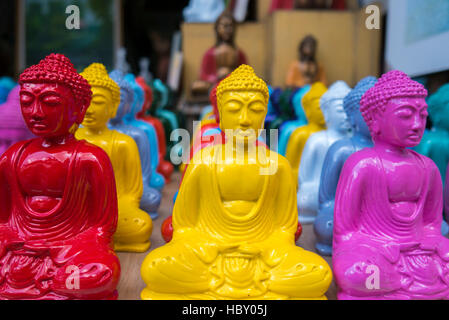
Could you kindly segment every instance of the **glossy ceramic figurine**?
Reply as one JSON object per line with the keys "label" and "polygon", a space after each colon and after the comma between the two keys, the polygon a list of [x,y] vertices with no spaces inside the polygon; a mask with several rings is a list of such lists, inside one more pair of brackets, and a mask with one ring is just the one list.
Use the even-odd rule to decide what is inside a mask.
{"label": "glossy ceramic figurine", "polygon": [[351,138],[338,140],[328,150],[325,157],[322,168],[319,189],[319,208],[317,217],[314,224],[314,229],[317,241],[315,245],[318,252],[322,255],[331,255],[332,249],[333,225],[335,197],[337,186],[342,168],[345,162],[350,155],[365,148],[373,146],[371,135],[360,111],[360,100],[365,92],[375,84],[377,80],[375,77],[366,77],[360,81],[357,85],[344,99],[343,106],[351,124],[353,135]]}
{"label": "glossy ceramic figurine", "polygon": [[154,127],[144,121],[137,119],[137,115],[142,109],[144,102],[145,97],[143,89],[139,85],[136,81],[135,75],[129,73],[125,76],[125,80],[130,84],[134,91],[134,100],[129,112],[125,115],[124,120],[126,124],[134,126],[141,129],[145,131],[149,140],[151,149],[151,162],[152,172],[150,184],[153,187],[161,191],[165,184],[165,179],[157,170],[160,164],[159,159],[159,149],[156,131]]}
{"label": "glossy ceramic figurine", "polygon": [[89,84],[76,71],[67,57],[52,53],[39,63],[25,70],[20,76],[20,100],[23,116],[28,127],[37,138],[15,144],[4,153],[0,159],[0,299],[116,299],[120,270],[119,260],[112,249],[112,236],[116,228],[117,218],[117,201],[113,170],[107,154],[101,149],[86,142],[75,139],[74,132],[83,118],[92,96]]}
{"label": "glossy ceramic figurine", "polygon": [[[297,181],[300,161],[301,163],[301,156],[305,145],[308,139],[312,134],[325,129],[326,125],[325,119],[320,107],[320,98],[328,89],[320,82],[312,84],[310,91],[304,96],[302,101],[304,109],[308,122],[308,124],[300,127],[293,131],[287,143],[286,157],[292,167],[295,178]],[[296,180],[295,184],[297,184]]]}
{"label": "glossy ceramic figurine", "polygon": [[[447,166],[449,162],[449,121],[447,116],[449,109],[449,84],[445,84],[436,92],[430,96],[427,102],[428,104],[428,110],[430,119],[432,120],[433,126],[431,130],[425,132],[420,144],[413,150],[432,159],[439,169],[444,184],[445,181]],[[443,219],[443,234],[447,234],[449,230],[447,223]]]}
{"label": "glossy ceramic figurine", "polygon": [[146,84],[145,80],[141,77],[137,77],[136,81],[140,87],[144,90],[144,102],[141,110],[137,114],[138,119],[142,120],[153,126],[156,131],[157,138],[158,142],[159,158],[159,164],[157,168],[158,172],[164,176],[166,184],[170,181],[171,174],[173,173],[174,167],[170,162],[165,160],[165,157],[167,153],[166,141],[166,137],[163,125],[161,121],[157,118],[150,115],[149,113],[151,108],[152,100],[152,91],[150,86]]}
{"label": "glossy ceramic figurine", "polygon": [[325,119],[327,128],[310,136],[304,148],[299,168],[298,183],[298,204],[299,218],[300,222],[306,224],[313,223],[318,212],[318,199],[320,180],[323,163],[327,152],[331,145],[338,140],[349,137],[351,131],[351,127],[347,116],[343,107],[343,100],[351,90],[344,81],[338,81],[332,85],[326,93],[320,98],[320,103]]}
{"label": "glossy ceramic figurine", "polygon": [[20,86],[17,86],[10,91],[6,102],[0,105],[0,155],[4,153],[7,149],[15,143],[24,140],[31,139],[33,135],[28,128],[22,116],[19,96]]}
{"label": "glossy ceramic figurine", "polygon": [[322,82],[324,85],[327,82],[324,69],[316,60],[317,40],[312,35],[308,35],[300,42],[298,49],[298,59],[290,64],[286,77],[285,84],[289,87],[302,87],[308,84],[312,84],[318,81]]}
{"label": "glossy ceramic figurine", "polygon": [[134,91],[129,84],[124,78],[124,73],[118,70],[114,70],[109,75],[112,80],[120,87],[120,102],[115,117],[110,119],[109,124],[109,128],[120,132],[133,138],[137,145],[142,168],[143,192],[140,202],[140,208],[144,211],[149,213],[152,219],[158,218],[158,211],[161,200],[161,194],[158,190],[151,188],[150,184],[152,171],[151,164],[151,151],[149,141],[145,132],[141,129],[124,123],[123,118],[129,111],[133,102],[134,96]]}
{"label": "glossy ceramic figurine", "polygon": [[333,252],[333,268],[339,290],[338,299],[449,299],[449,240],[441,235],[443,199],[441,176],[435,162],[409,149],[419,143],[425,129],[427,116],[426,91],[422,85],[408,78],[406,74],[395,70],[383,75],[373,87],[367,91],[360,102],[362,114],[370,130],[374,143],[374,148],[367,148],[355,153],[348,158],[342,170],[337,190],[335,204]]}
{"label": "glossy ceramic figurine", "polygon": [[[332,278],[331,270],[322,258],[295,245],[294,239],[297,228],[297,215],[294,178],[287,160],[262,145],[257,145],[257,130],[262,128],[267,111],[268,89],[264,82],[255,75],[251,67],[243,64],[218,85],[217,94],[221,129],[233,132],[232,137],[227,136],[225,143],[206,147],[197,152],[188,167],[175,204],[173,216],[173,238],[170,243],[154,250],[145,258],[140,272],[147,286],[140,295],[144,299],[323,299]],[[275,171],[268,170],[272,164],[277,164]],[[202,190],[208,190],[207,196],[202,195]],[[257,158],[249,149],[259,154]],[[243,151],[237,153],[236,147]]]}
{"label": "glossy ceramic figurine", "polygon": [[243,51],[236,47],[234,40],[237,28],[237,24],[231,12],[225,10],[217,19],[215,24],[216,44],[205,52],[202,61],[200,75],[200,80],[195,82],[192,87],[192,92],[206,92],[214,85],[231,73],[239,65],[247,63],[247,59]]}
{"label": "glossy ceramic figurine", "polygon": [[280,129],[279,140],[279,150],[278,152],[285,157],[288,141],[292,133],[299,127],[303,126],[307,124],[307,120],[302,103],[302,99],[306,93],[310,90],[311,86],[310,85],[306,85],[297,91],[292,98],[292,104],[294,111],[296,119],[288,121],[281,125]]}
{"label": "glossy ceramic figurine", "polygon": [[[118,221],[117,230],[114,236],[114,248],[118,251],[145,252],[150,246],[149,240],[152,230],[152,221],[149,215],[139,208],[143,190],[143,182],[141,164],[138,147],[135,141],[130,136],[108,128],[107,124],[109,120],[116,117],[117,109],[120,103],[120,88],[108,75],[104,65],[97,63],[93,63],[80,74],[91,84],[93,94],[92,100],[82,123],[83,127],[77,130],[76,135],[77,139],[84,139],[91,143],[101,147],[108,154],[113,166],[117,188],[118,208]],[[101,178],[98,183],[102,183]]]}

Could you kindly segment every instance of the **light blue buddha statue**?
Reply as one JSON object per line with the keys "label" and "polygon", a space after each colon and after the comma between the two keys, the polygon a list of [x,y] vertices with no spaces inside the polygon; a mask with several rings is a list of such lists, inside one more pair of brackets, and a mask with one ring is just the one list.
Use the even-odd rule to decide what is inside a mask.
{"label": "light blue buddha statue", "polygon": [[294,110],[296,118],[295,120],[286,121],[280,128],[279,145],[278,151],[281,155],[285,156],[289,138],[292,133],[295,129],[299,127],[307,124],[307,119],[304,110],[302,106],[302,99],[306,93],[310,90],[311,86],[306,84],[305,86],[296,91],[292,99],[292,103]]}
{"label": "light blue buddha statue", "polygon": [[151,165],[152,173],[151,175],[150,186],[160,191],[164,187],[165,183],[164,177],[159,173],[156,170],[159,164],[159,158],[158,143],[155,128],[150,124],[136,118],[136,115],[140,110],[141,112],[144,101],[144,92],[142,88],[137,83],[133,74],[129,73],[125,75],[125,80],[130,84],[134,91],[134,100],[130,109],[128,113],[123,117],[124,123],[144,130],[148,138],[150,144],[151,154]]}
{"label": "light blue buddha statue", "polygon": [[114,70],[109,74],[110,78],[116,82],[120,88],[120,103],[115,118],[110,119],[109,123],[109,127],[120,132],[132,137],[135,141],[138,147],[142,170],[143,186],[143,194],[140,203],[140,208],[145,211],[148,212],[153,220],[158,217],[157,211],[160,205],[161,199],[161,193],[157,190],[151,187],[151,178],[152,174],[151,161],[151,149],[149,140],[144,130],[134,126],[126,124],[123,120],[124,116],[129,113],[134,99],[134,91],[129,83],[124,79],[125,75],[124,73],[118,70]]}
{"label": "light blue buddha statue", "polygon": [[[449,88],[449,83],[442,86],[427,99],[428,109],[429,116],[432,122],[433,126],[430,130],[426,130],[420,144],[415,149],[415,151],[432,159],[435,163],[440,171],[443,183],[445,186],[447,184],[446,177],[446,173],[449,160]],[[447,223],[443,220],[442,232],[444,235],[448,234],[449,230]]]}
{"label": "light blue buddha statue", "polygon": [[9,92],[17,85],[15,81],[11,78],[6,76],[2,77],[0,77],[0,104],[6,103]]}
{"label": "light blue buddha statue", "polygon": [[361,80],[356,86],[344,99],[343,106],[352,128],[353,135],[352,137],[339,140],[332,144],[326,154],[321,173],[321,177],[319,189],[319,210],[314,225],[314,229],[316,236],[316,249],[322,255],[331,255],[332,251],[333,224],[335,196],[341,170],[348,157],[354,153],[367,147],[372,147],[373,145],[369,129],[364,120],[360,111],[360,101],[364,93],[373,86],[378,80],[374,77],[370,76]]}
{"label": "light blue buddha statue", "polygon": [[184,21],[190,23],[213,23],[225,9],[225,5],[223,0],[190,0],[189,5],[183,9],[183,13]]}
{"label": "light blue buddha statue", "polygon": [[331,145],[338,140],[346,138],[351,135],[351,127],[346,114],[343,108],[343,100],[351,89],[344,81],[336,81],[320,99],[320,104],[325,120],[327,129],[318,132],[311,135],[306,144],[303,151],[299,167],[297,200],[299,213],[299,219],[302,224],[309,224],[314,223],[318,210],[318,196],[321,172],[325,156]]}

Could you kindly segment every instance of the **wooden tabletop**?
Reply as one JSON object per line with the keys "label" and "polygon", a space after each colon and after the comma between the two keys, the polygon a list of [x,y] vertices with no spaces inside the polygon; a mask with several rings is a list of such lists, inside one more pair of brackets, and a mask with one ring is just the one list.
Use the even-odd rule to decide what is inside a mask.
{"label": "wooden tabletop", "polygon": [[[120,252],[118,254],[121,264],[121,277],[118,289],[120,300],[135,300],[140,299],[140,292],[145,288],[145,284],[141,278],[140,273],[140,267],[147,253],[128,253]],[[171,215],[173,207],[173,197],[178,189],[181,175],[178,171],[173,175],[170,183],[165,186],[163,190],[163,197],[159,211],[159,217],[153,221],[153,232],[151,238],[151,250],[159,247],[165,243],[161,235],[161,225],[165,218]],[[297,243],[300,246],[307,250],[316,252],[314,248],[315,238],[313,230],[313,225],[303,225],[303,233]],[[326,295],[331,300],[336,299],[336,287],[333,281]],[[331,267],[333,265],[330,257],[324,257]]]}

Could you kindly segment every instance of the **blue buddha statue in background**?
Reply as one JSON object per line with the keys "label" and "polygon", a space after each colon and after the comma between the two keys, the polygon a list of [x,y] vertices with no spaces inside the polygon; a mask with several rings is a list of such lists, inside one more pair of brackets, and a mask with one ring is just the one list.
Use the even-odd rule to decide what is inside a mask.
{"label": "blue buddha statue in background", "polygon": [[115,118],[112,118],[109,122],[109,127],[120,132],[130,136],[135,140],[139,150],[140,160],[141,160],[143,184],[143,194],[140,203],[140,208],[145,211],[148,212],[153,220],[158,217],[157,211],[161,201],[161,193],[150,186],[152,173],[151,162],[151,149],[149,140],[144,130],[137,127],[126,124],[123,120],[124,116],[130,112],[134,99],[134,91],[130,84],[124,79],[125,75],[124,73],[118,70],[114,70],[109,74],[110,78],[116,82],[120,88],[120,103]]}
{"label": "blue buddha statue in background", "polygon": [[305,86],[296,91],[292,99],[292,104],[296,118],[295,120],[286,121],[280,128],[279,142],[279,146],[278,150],[279,154],[285,156],[289,138],[294,130],[299,127],[307,124],[307,120],[302,104],[302,99],[306,93],[310,90],[311,86],[306,84]]}
{"label": "blue buddha statue in background", "polygon": [[360,111],[360,101],[364,93],[377,82],[376,78],[371,76],[362,79],[350,93],[343,99],[343,107],[347,115],[352,128],[353,136],[349,138],[338,140],[328,150],[325,157],[322,169],[319,190],[319,205],[318,214],[314,223],[314,229],[316,236],[316,249],[322,255],[331,255],[332,251],[333,224],[335,196],[341,170],[348,157],[354,153],[367,147],[372,147],[373,145],[369,129],[364,120]]}
{"label": "blue buddha statue in background", "polygon": [[125,79],[131,86],[134,91],[134,100],[130,109],[128,113],[123,117],[124,123],[142,129],[146,134],[148,138],[150,144],[151,154],[151,167],[152,171],[150,183],[150,186],[160,191],[164,187],[165,183],[164,177],[159,173],[156,170],[159,164],[159,158],[158,143],[155,128],[148,123],[143,121],[136,118],[136,115],[140,110],[141,112],[144,101],[144,92],[142,88],[137,83],[133,74],[127,73]]}
{"label": "blue buddha statue in background", "polygon": [[308,139],[301,156],[301,161],[299,167],[297,200],[299,215],[299,221],[303,224],[309,224],[314,223],[318,210],[318,197],[321,172],[325,156],[328,150],[333,143],[341,139],[348,138],[351,134],[351,127],[346,114],[343,108],[343,100],[352,89],[343,81],[336,81],[320,99],[320,106],[325,119],[327,129],[313,134]]}
{"label": "blue buddha statue in background", "polygon": [[[443,184],[447,185],[446,174],[449,158],[449,83],[442,86],[427,99],[428,109],[429,116],[432,122],[433,126],[430,130],[426,130],[420,144],[415,149],[415,151],[432,159],[436,164],[441,174]],[[444,235],[448,234],[449,230],[448,224],[443,219],[442,232]]]}
{"label": "blue buddha statue in background", "polygon": [[0,104],[6,103],[9,92],[16,86],[16,83],[12,78],[5,76],[4,77],[0,77]]}

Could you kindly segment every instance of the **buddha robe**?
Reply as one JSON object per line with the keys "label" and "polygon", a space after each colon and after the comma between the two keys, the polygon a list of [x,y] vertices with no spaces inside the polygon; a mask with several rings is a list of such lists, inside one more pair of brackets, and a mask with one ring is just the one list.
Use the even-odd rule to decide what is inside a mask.
{"label": "buddha robe", "polygon": [[[218,82],[217,69],[215,53],[215,47],[211,47],[211,48],[207,50],[203,57],[201,67],[200,80],[206,81],[214,84]],[[237,63],[236,68],[242,64],[247,64],[247,59],[243,51],[239,49],[236,49],[237,53]]]}
{"label": "buddha robe", "polygon": [[[116,287],[120,276],[120,265],[117,257],[112,249],[112,236],[116,228],[117,220],[117,201],[112,168],[108,156],[100,149],[83,141],[77,141],[66,170],[66,178],[62,200],[47,213],[39,213],[30,208],[20,183],[29,178],[23,175],[19,182],[19,171],[23,170],[18,164],[28,145],[37,139],[17,143],[7,150],[0,160],[0,299],[117,299]],[[76,268],[79,272],[79,287],[66,286],[68,278]]]}
{"label": "buddha robe", "polygon": [[118,207],[119,216],[118,221],[117,230],[114,236],[114,246],[116,251],[123,251],[144,252],[150,247],[150,243],[149,239],[152,231],[152,221],[148,214],[139,208],[140,200],[143,193],[143,184],[139,152],[135,141],[130,137],[115,130],[108,130],[104,136],[92,138],[92,136],[86,134],[86,128],[80,128],[76,133],[77,139],[85,139],[94,144],[100,146],[109,155],[114,171],[117,189]]}
{"label": "buddha robe", "polygon": [[[332,273],[328,265],[322,258],[295,245],[295,232],[298,224],[294,182],[290,167],[285,159],[279,155],[277,171],[271,175],[259,175],[256,170],[254,185],[256,189],[241,194],[237,191],[236,197],[246,197],[255,191],[256,200],[252,209],[237,215],[231,213],[222,202],[223,193],[232,194],[235,184],[224,181],[220,171],[227,166],[216,164],[224,146],[220,144],[206,147],[200,150],[194,155],[193,162],[188,166],[174,207],[173,218],[174,235],[171,242],[149,253],[142,265],[141,274],[148,287],[141,293],[142,299],[227,299],[259,298],[266,299],[285,299],[290,298],[323,299],[332,278]],[[274,152],[270,152],[265,146],[259,146],[267,150],[268,158],[264,168],[276,161]]]}
{"label": "buddha robe", "polygon": [[[449,299],[449,240],[441,235],[440,231],[442,220],[442,186],[441,177],[437,167],[431,160],[412,151],[418,164],[412,177],[419,186],[419,196],[410,208],[415,209],[405,213],[396,208],[399,203],[390,200],[393,196],[391,186],[397,183],[396,177],[387,174],[381,158],[373,148],[367,148],[350,156],[343,167],[337,190],[335,204],[333,252],[333,268],[337,284],[339,288],[338,299]],[[379,277],[378,288],[367,286],[367,279],[373,271],[366,270],[369,266],[377,268]],[[404,194],[411,188],[402,188]]]}

